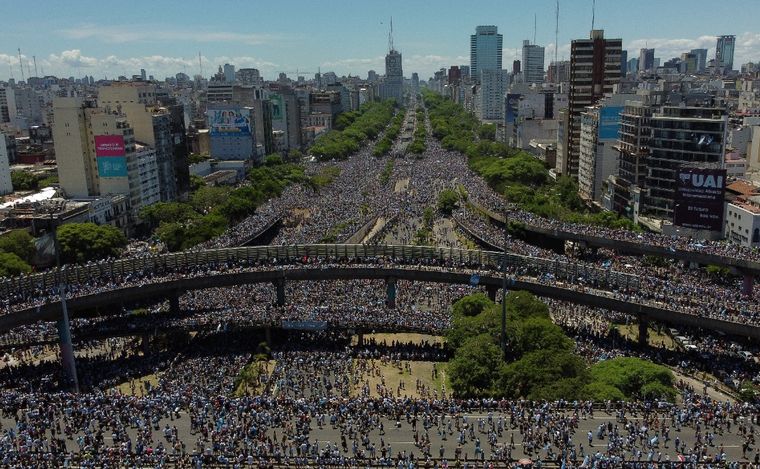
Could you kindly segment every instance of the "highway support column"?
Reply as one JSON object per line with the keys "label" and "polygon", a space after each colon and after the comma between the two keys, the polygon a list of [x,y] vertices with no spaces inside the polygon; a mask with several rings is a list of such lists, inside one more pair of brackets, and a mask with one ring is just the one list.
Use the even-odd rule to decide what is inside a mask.
{"label": "highway support column", "polygon": [[494,285],[487,285],[486,288],[487,295],[490,300],[494,302],[496,301],[496,297],[498,290],[498,286]]}
{"label": "highway support column", "polygon": [[276,306],[284,306],[286,302],[285,289],[285,278],[281,278],[274,281],[273,282],[276,289]]}
{"label": "highway support column", "polygon": [[[75,359],[67,307],[64,293],[61,294],[62,318],[56,322],[60,343],[60,349],[64,373],[70,386],[70,389],[77,393],[79,392],[79,386]],[[62,284],[61,291],[64,291],[64,287]]]}
{"label": "highway support column", "polygon": [[169,298],[169,309],[171,314],[179,314],[180,312],[179,296],[180,296],[179,292],[173,292]]}
{"label": "highway support column", "polygon": [[645,317],[640,317],[638,323],[639,334],[638,335],[638,342],[640,346],[647,346],[648,342],[648,332],[649,322]]}
{"label": "highway support column", "polygon": [[395,278],[389,276],[386,280],[386,306],[389,308],[394,309],[396,306],[397,282]]}
{"label": "highway support column", "polygon": [[746,296],[752,296],[753,292],[754,282],[754,276],[749,273],[744,273],[743,276],[742,293]]}

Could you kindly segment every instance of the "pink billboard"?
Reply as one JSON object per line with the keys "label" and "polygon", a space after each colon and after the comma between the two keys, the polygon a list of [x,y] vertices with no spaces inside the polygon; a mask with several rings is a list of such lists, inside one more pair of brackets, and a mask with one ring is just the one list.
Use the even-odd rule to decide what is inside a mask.
{"label": "pink billboard", "polygon": [[125,156],[125,147],[123,135],[99,135],[95,137],[95,145],[96,157],[121,157]]}

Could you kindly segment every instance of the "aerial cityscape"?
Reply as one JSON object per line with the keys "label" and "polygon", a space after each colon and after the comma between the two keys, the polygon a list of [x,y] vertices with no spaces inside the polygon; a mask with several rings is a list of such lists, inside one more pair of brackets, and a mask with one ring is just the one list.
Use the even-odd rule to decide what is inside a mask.
{"label": "aerial cityscape", "polygon": [[737,0],[720,12],[705,1],[536,0],[535,4],[481,0],[461,12],[462,4],[420,5],[395,0],[372,6],[340,1],[318,6],[298,0],[288,6],[190,0],[182,7],[138,0],[129,5],[110,1],[39,5],[37,18],[8,8],[8,27],[0,32],[0,466],[5,467],[144,467],[647,468],[760,468],[760,211],[760,32],[755,32],[758,4]]}

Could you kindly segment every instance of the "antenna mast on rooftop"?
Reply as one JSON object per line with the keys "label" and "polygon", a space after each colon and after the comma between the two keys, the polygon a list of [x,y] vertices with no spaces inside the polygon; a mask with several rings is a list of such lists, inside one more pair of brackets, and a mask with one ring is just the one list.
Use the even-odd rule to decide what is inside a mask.
{"label": "antenna mast on rooftop", "polygon": [[390,19],[390,28],[389,32],[388,45],[389,51],[393,51],[394,49],[393,36],[393,29],[392,16]]}
{"label": "antenna mast on rooftop", "polygon": [[592,32],[594,30],[595,22],[595,8],[596,0],[592,0],[592,21],[591,28]]}
{"label": "antenna mast on rooftop", "polygon": [[536,40],[537,22],[537,16],[535,12],[534,15],[534,29],[533,42],[534,46],[536,44]]}
{"label": "antenna mast on rooftop", "polygon": [[556,0],[555,19],[555,69],[556,69],[558,60],[558,43],[559,21],[559,0]]}
{"label": "antenna mast on rooftop", "polygon": [[21,70],[22,80],[23,81],[25,81],[25,76],[23,68],[23,64],[22,59],[21,52],[20,48],[18,48],[18,52],[19,64]]}
{"label": "antenna mast on rooftop", "polygon": [[34,67],[35,71],[35,76],[39,77],[37,66],[36,60],[36,56],[33,56]]}
{"label": "antenna mast on rooftop", "polygon": [[202,60],[201,56],[201,52],[199,50],[198,54],[199,64],[199,73],[201,77],[203,77]]}

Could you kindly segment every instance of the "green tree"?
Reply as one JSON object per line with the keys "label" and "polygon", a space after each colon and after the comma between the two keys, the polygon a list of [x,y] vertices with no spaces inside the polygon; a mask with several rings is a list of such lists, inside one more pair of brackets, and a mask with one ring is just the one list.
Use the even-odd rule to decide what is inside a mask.
{"label": "green tree", "polygon": [[[578,398],[582,387],[588,379],[588,370],[582,359],[573,353],[565,351],[549,350],[537,350],[526,354],[521,358],[503,368],[500,383],[501,388],[506,396],[514,398],[541,399],[556,399],[560,398],[573,399]],[[555,392],[559,395],[550,395]]]}
{"label": "green tree", "polygon": [[518,356],[538,350],[551,350],[565,352],[571,352],[574,347],[573,341],[565,335],[561,328],[553,323],[549,319],[541,317],[532,317],[519,322],[516,326],[514,338],[510,338],[510,347],[513,353]]}
{"label": "green tree", "polygon": [[458,300],[453,305],[452,310],[454,317],[471,317],[479,315],[484,311],[494,306],[494,302],[489,299],[484,293],[474,293],[469,295],[465,296]]}
{"label": "green tree", "polygon": [[642,359],[630,357],[620,357],[596,363],[591,369],[591,374],[595,383],[602,383],[619,389],[627,398],[633,399],[650,398],[664,398],[670,400],[675,399],[675,390],[673,386],[674,378],[672,372],[667,368]]}
{"label": "green tree", "polygon": [[141,219],[152,226],[157,226],[161,223],[182,223],[195,218],[199,216],[190,204],[179,202],[159,202],[142,208],[139,215]]}
{"label": "green tree", "polygon": [[14,254],[27,263],[31,262],[36,250],[32,236],[25,230],[20,229],[18,230],[12,230],[3,235],[0,236],[0,251]]}
{"label": "green tree", "polygon": [[437,200],[437,207],[438,211],[447,216],[451,215],[452,212],[457,208],[459,201],[459,194],[455,190],[449,189],[445,189],[439,192]]}
{"label": "green tree", "polygon": [[493,371],[502,368],[503,362],[502,354],[499,348],[488,335],[480,335],[468,339],[457,350],[448,367],[452,391],[456,397],[485,397],[497,395],[496,380],[498,374]]}
{"label": "green tree", "polygon": [[493,124],[482,124],[478,130],[478,135],[480,139],[485,140],[495,141],[496,137],[496,126]]}
{"label": "green tree", "polygon": [[126,246],[127,240],[124,234],[118,229],[109,225],[97,225],[93,223],[69,223],[60,226],[57,230],[58,239],[61,250],[61,258],[64,263],[80,263],[118,255],[121,249]]}
{"label": "green tree", "polygon": [[11,171],[11,180],[14,190],[24,191],[33,190],[37,190],[40,177],[29,171],[13,170],[15,171]]}
{"label": "green tree", "polygon": [[30,265],[13,252],[0,252],[0,277],[6,277],[29,273],[31,269]]}
{"label": "green tree", "polygon": [[206,183],[202,177],[195,175],[190,175],[190,190],[191,192],[195,192],[202,187],[206,186]]}
{"label": "green tree", "polygon": [[195,211],[202,214],[206,214],[227,199],[231,191],[231,189],[227,187],[213,186],[205,186],[198,189],[190,198],[190,203]]}

